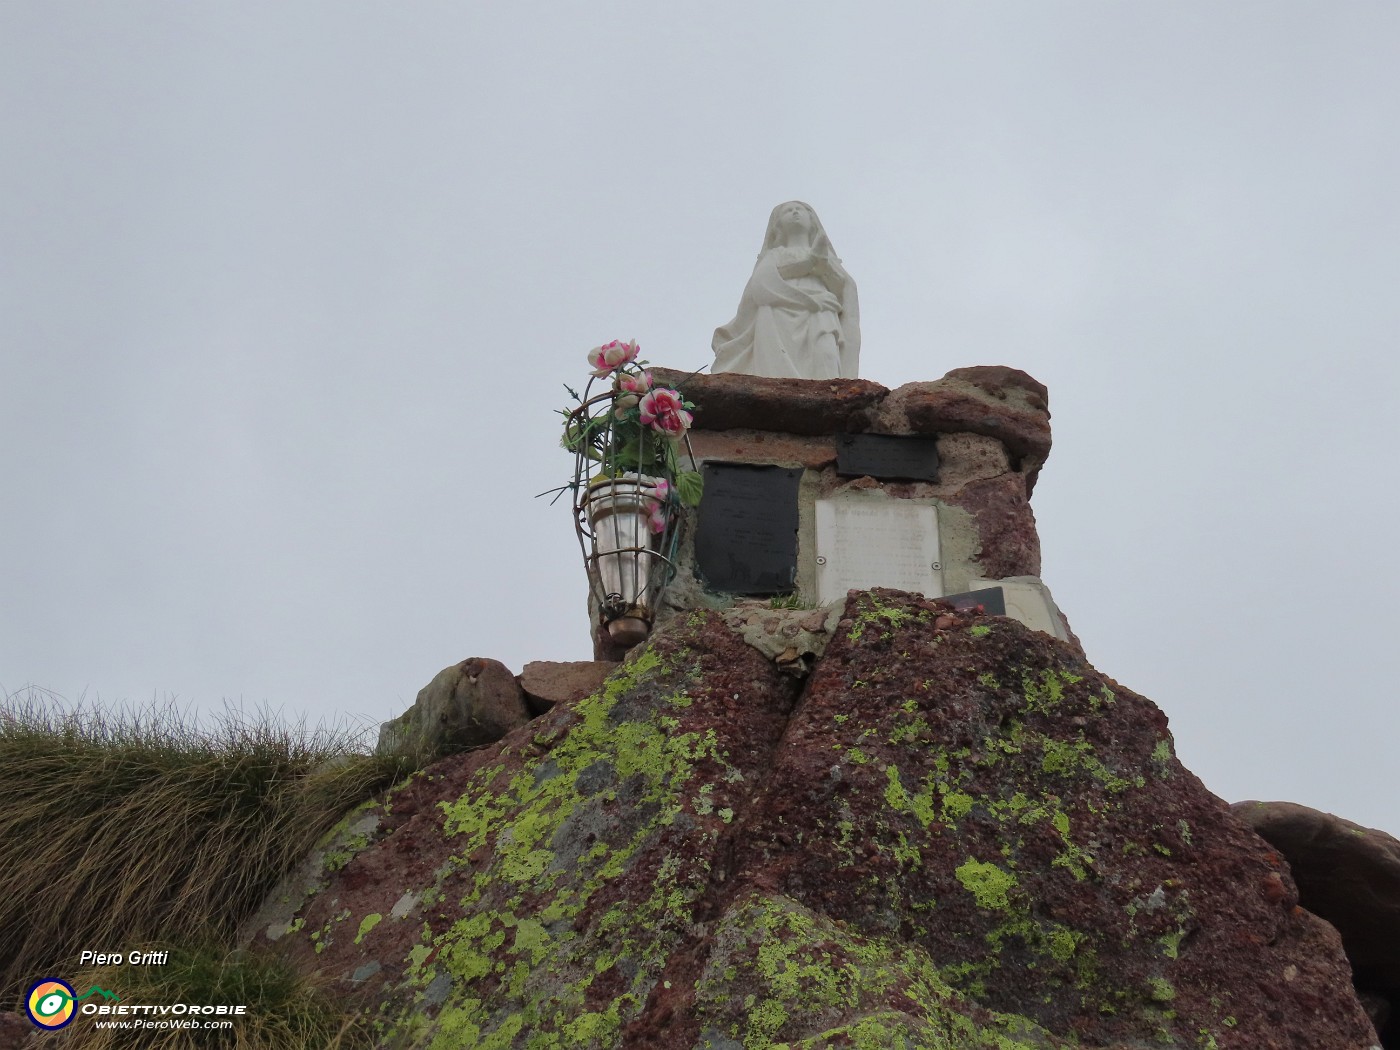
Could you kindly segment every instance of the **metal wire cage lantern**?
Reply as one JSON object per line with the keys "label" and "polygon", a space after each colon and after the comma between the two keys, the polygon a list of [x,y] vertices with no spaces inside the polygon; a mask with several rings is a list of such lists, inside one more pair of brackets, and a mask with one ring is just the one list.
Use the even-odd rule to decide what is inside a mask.
{"label": "metal wire cage lantern", "polygon": [[[638,422],[638,396],[622,389],[615,377],[609,376],[610,388],[594,394],[599,378],[591,379],[577,408],[566,414],[565,443],[576,454],[573,479],[574,522],[589,581],[591,605],[612,643],[628,649],[648,638],[665,590],[676,574],[676,558],[683,516],[681,473],[698,479],[688,435],[683,428],[677,436],[660,432]],[[689,461],[690,471],[681,471],[681,455]],[[690,413],[681,412],[687,427]]]}

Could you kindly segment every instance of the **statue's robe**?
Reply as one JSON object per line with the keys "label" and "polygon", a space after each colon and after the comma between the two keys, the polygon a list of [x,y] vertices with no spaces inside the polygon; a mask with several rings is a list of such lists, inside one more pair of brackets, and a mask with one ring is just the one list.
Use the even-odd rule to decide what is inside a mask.
{"label": "statue's robe", "polygon": [[716,330],[713,345],[715,356],[712,372],[733,372],[778,378],[826,379],[841,377],[844,353],[847,335],[843,329],[843,297],[849,301],[850,313],[854,313],[854,283],[841,271],[846,295],[838,298],[817,275],[787,278],[778,273],[783,251],[774,248],[761,256],[744,291],[735,319]]}

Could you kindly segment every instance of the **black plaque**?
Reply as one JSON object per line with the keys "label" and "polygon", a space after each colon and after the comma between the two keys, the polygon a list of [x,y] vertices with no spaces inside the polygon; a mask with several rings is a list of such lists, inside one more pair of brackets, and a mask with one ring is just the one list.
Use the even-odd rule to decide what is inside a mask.
{"label": "black plaque", "polygon": [[842,434],[837,439],[837,474],[844,476],[867,476],[880,479],[938,481],[939,462],[935,437],[857,434]]}
{"label": "black plaque", "polygon": [[795,586],[797,561],[798,491],[802,470],[778,467],[709,463],[704,465],[704,490],[698,513],[695,547],[697,567],[705,583],[713,590],[733,594],[766,595],[790,593]]}
{"label": "black plaque", "polygon": [[992,587],[945,596],[938,600],[951,603],[958,611],[974,611],[980,607],[983,614],[1005,616],[1006,612],[1004,590],[1000,587]]}

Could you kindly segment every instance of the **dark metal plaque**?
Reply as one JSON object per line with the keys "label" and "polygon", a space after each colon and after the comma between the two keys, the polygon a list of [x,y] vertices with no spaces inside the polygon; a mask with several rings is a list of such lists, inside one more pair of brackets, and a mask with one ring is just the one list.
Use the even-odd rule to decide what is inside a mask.
{"label": "dark metal plaque", "polygon": [[867,476],[880,479],[938,481],[939,461],[935,437],[857,434],[842,434],[837,438],[837,474],[844,476]]}
{"label": "dark metal plaque", "polygon": [[706,584],[715,591],[737,594],[768,595],[792,592],[795,584],[797,563],[798,491],[802,470],[779,467],[708,463],[704,465],[704,492],[699,508],[695,544],[696,564]]}
{"label": "dark metal plaque", "polygon": [[1004,591],[1000,586],[943,596],[940,600],[953,604],[955,608],[961,611],[971,611],[981,606],[983,614],[1003,616],[1007,615]]}

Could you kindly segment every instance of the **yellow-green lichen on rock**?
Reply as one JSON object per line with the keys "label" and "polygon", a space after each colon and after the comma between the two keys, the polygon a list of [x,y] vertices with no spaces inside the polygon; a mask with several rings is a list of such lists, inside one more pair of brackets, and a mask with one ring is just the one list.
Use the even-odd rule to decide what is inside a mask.
{"label": "yellow-green lichen on rock", "polygon": [[697,988],[698,1047],[715,1048],[739,1045],[748,1050],[848,1045],[873,1047],[910,1046],[938,1050],[1016,1050],[1059,1045],[1050,1034],[1025,1018],[984,1011],[949,985],[927,951],[895,939],[863,936],[789,898],[751,895],[738,899],[717,925],[712,948]]}
{"label": "yellow-green lichen on rock", "polygon": [[353,984],[387,1049],[765,1050],[826,1047],[1021,1050],[1091,1045],[1265,1047],[1278,1024],[1317,1034],[1314,1044],[1362,1050],[1365,1020],[1348,991],[1346,961],[1296,903],[1278,860],[1176,762],[1161,712],[1090,668],[1077,650],[1004,619],[963,616],[915,596],[884,592],[854,596],[805,685],[778,669],[711,613],[671,620],[592,697],[559,706],[490,749],[447,759],[397,789],[377,811],[377,829],[289,923],[279,945]]}
{"label": "yellow-green lichen on rock", "polygon": [[[986,633],[952,625],[932,604],[881,593],[853,596],[833,644],[814,672],[776,758],[770,784],[779,784],[749,816],[736,864],[751,891],[823,917],[841,935],[897,946],[927,960],[940,986],[976,1018],[983,1011],[1033,1026],[1029,1045],[1072,1045],[1084,1041],[1193,1046],[1203,1030],[1222,1047],[1260,1047],[1225,1020],[1240,1016],[1239,1001],[1220,995],[1220,952],[1255,972],[1274,951],[1296,957],[1321,949],[1317,925],[1277,902],[1235,892],[1241,863],[1263,880],[1277,877],[1269,857],[1172,758],[1164,718],[1151,704],[1099,675],[1073,650],[1006,620]],[[784,968],[765,968],[757,950],[751,968],[771,991],[767,998],[751,987],[726,1025],[714,1025],[713,1045],[798,1045],[855,1024],[881,1025],[852,997],[878,975],[854,972],[829,947],[838,937],[829,931],[806,956],[793,947]],[[779,977],[823,965],[833,968],[813,989],[844,990],[845,1002],[788,999]],[[943,1020],[939,1042],[905,1019],[893,1045],[960,1045]],[[927,981],[918,996],[892,1006],[898,1018],[916,1017],[938,1000]],[[1248,912],[1257,934],[1225,940],[1212,931]],[[713,1004],[721,993],[712,964],[696,1002]],[[1352,1004],[1345,1004],[1343,1024],[1361,1032]],[[834,764],[809,757],[820,751],[848,759]],[[1004,1031],[976,1038],[1013,1039]],[[857,742],[862,761],[848,760]]]}
{"label": "yellow-green lichen on rock", "polygon": [[[411,891],[419,903],[396,919],[355,909],[356,936],[319,940],[322,966],[361,964],[367,952],[382,962],[376,1011],[380,1036],[388,1045],[423,1047],[492,1046],[582,1047],[615,1045],[621,1028],[640,1013],[671,953],[692,928],[694,904],[709,884],[714,846],[745,806],[748,786],[781,731],[796,686],[709,616],[664,633],[620,668],[598,694],[550,714],[504,740],[490,762],[482,752],[446,760],[392,799],[392,813],[414,818],[389,830],[387,847],[417,858],[425,847],[434,853],[419,882],[395,884],[395,902]],[[345,885],[358,883],[358,858],[337,873]]]}

